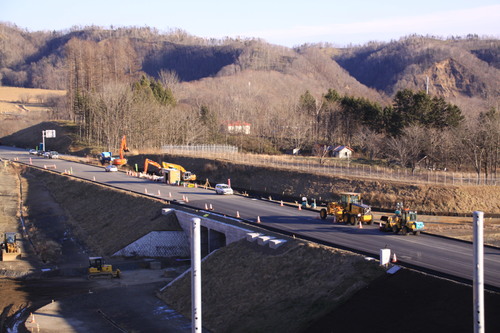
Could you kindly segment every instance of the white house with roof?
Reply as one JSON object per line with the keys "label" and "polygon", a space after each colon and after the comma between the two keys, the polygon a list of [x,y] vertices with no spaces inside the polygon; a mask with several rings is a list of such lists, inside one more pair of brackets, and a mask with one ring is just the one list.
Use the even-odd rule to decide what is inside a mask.
{"label": "white house with roof", "polygon": [[341,145],[337,146],[332,150],[332,155],[333,157],[342,158],[346,158],[348,159],[352,157],[352,153],[355,151],[353,149],[347,146]]}

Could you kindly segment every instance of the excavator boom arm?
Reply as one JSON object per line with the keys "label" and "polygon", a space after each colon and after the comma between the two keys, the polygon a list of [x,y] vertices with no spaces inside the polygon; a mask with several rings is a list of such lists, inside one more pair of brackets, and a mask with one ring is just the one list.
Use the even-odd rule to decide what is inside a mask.
{"label": "excavator boom arm", "polygon": [[126,140],[126,136],[124,135],[122,138],[121,143],[119,155],[120,155],[120,159],[123,159],[123,152],[128,152],[129,150],[127,146]]}
{"label": "excavator boom arm", "polygon": [[149,159],[145,159],[144,168],[144,173],[147,173],[149,163],[150,164],[155,166],[159,169],[160,169],[163,167],[158,163]]}

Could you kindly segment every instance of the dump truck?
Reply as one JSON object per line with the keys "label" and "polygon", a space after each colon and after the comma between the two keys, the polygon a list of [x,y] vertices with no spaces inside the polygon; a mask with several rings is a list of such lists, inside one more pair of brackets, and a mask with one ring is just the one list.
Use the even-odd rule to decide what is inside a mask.
{"label": "dump truck", "polygon": [[17,241],[17,233],[15,232],[6,232],[4,235],[4,240],[2,243],[2,261],[14,261],[20,258],[21,256],[21,249]]}
{"label": "dump truck", "polygon": [[417,221],[417,211],[408,209],[403,207],[402,203],[398,203],[394,215],[390,216],[382,216],[381,221],[385,223],[380,225],[380,231],[390,232],[394,232],[396,234],[400,234],[407,235],[412,232],[415,235],[419,235],[425,228],[424,222]]}
{"label": "dump truck", "polygon": [[337,202],[329,202],[325,208],[321,208],[320,213],[321,219],[326,219],[328,215],[334,215],[334,220],[338,222],[349,223],[353,225],[361,223],[372,224],[373,220],[373,217],[370,206],[362,203],[360,193],[348,192],[340,193],[340,200]]}
{"label": "dump truck", "polygon": [[88,279],[101,278],[120,278],[121,273],[119,269],[113,271],[112,265],[106,264],[102,257],[89,257]]}

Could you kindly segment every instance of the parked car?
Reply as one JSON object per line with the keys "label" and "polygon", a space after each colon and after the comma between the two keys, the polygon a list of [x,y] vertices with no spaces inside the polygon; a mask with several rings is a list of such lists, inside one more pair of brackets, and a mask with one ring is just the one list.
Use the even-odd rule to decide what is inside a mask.
{"label": "parked car", "polygon": [[108,172],[114,172],[118,171],[118,169],[116,165],[109,165],[105,167],[105,171]]}
{"label": "parked car", "polygon": [[215,186],[215,190],[217,194],[222,194],[222,195],[226,194],[231,195],[233,194],[233,189],[227,184],[218,184]]}
{"label": "parked car", "polygon": [[51,151],[43,153],[43,157],[46,158],[55,159],[59,158],[59,155],[57,151]]}
{"label": "parked car", "polygon": [[37,156],[43,156],[45,152],[42,150],[38,150],[36,153]]}
{"label": "parked car", "polygon": [[56,159],[60,158],[59,157],[59,155],[57,151],[50,151],[49,154],[49,158]]}
{"label": "parked car", "polygon": [[30,149],[29,152],[30,155],[36,155],[37,154],[37,150],[35,149]]}

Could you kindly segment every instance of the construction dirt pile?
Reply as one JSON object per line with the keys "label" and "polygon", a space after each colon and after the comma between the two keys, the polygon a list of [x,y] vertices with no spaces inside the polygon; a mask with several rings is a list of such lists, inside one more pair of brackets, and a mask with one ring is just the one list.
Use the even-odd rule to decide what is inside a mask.
{"label": "construction dirt pile", "polygon": [[[383,333],[416,332],[471,332],[473,327],[472,287],[406,269],[400,270],[392,275],[381,272],[376,262],[367,260],[361,256],[348,252],[292,240],[283,248],[276,250],[265,249],[259,245],[243,240],[219,250],[205,259],[202,265],[202,277],[203,285],[202,306],[204,327],[214,332],[281,332],[285,333],[316,332],[320,333],[341,332],[378,332]],[[168,304],[186,316],[190,317],[191,291],[189,274],[175,281],[158,296]],[[496,312],[500,305],[500,294],[485,292],[486,326],[489,331],[497,331],[500,327]]]}
{"label": "construction dirt pile", "polygon": [[[215,332],[300,332],[306,329],[310,323],[320,319],[338,305],[348,299],[357,291],[369,285],[371,281],[385,273],[375,261],[366,261],[363,256],[318,245],[291,240],[285,245],[275,250],[242,239],[225,247],[204,259],[202,277],[203,281],[204,325],[208,330]],[[182,314],[189,316],[191,309],[191,284],[189,274],[165,290],[160,297]]]}

